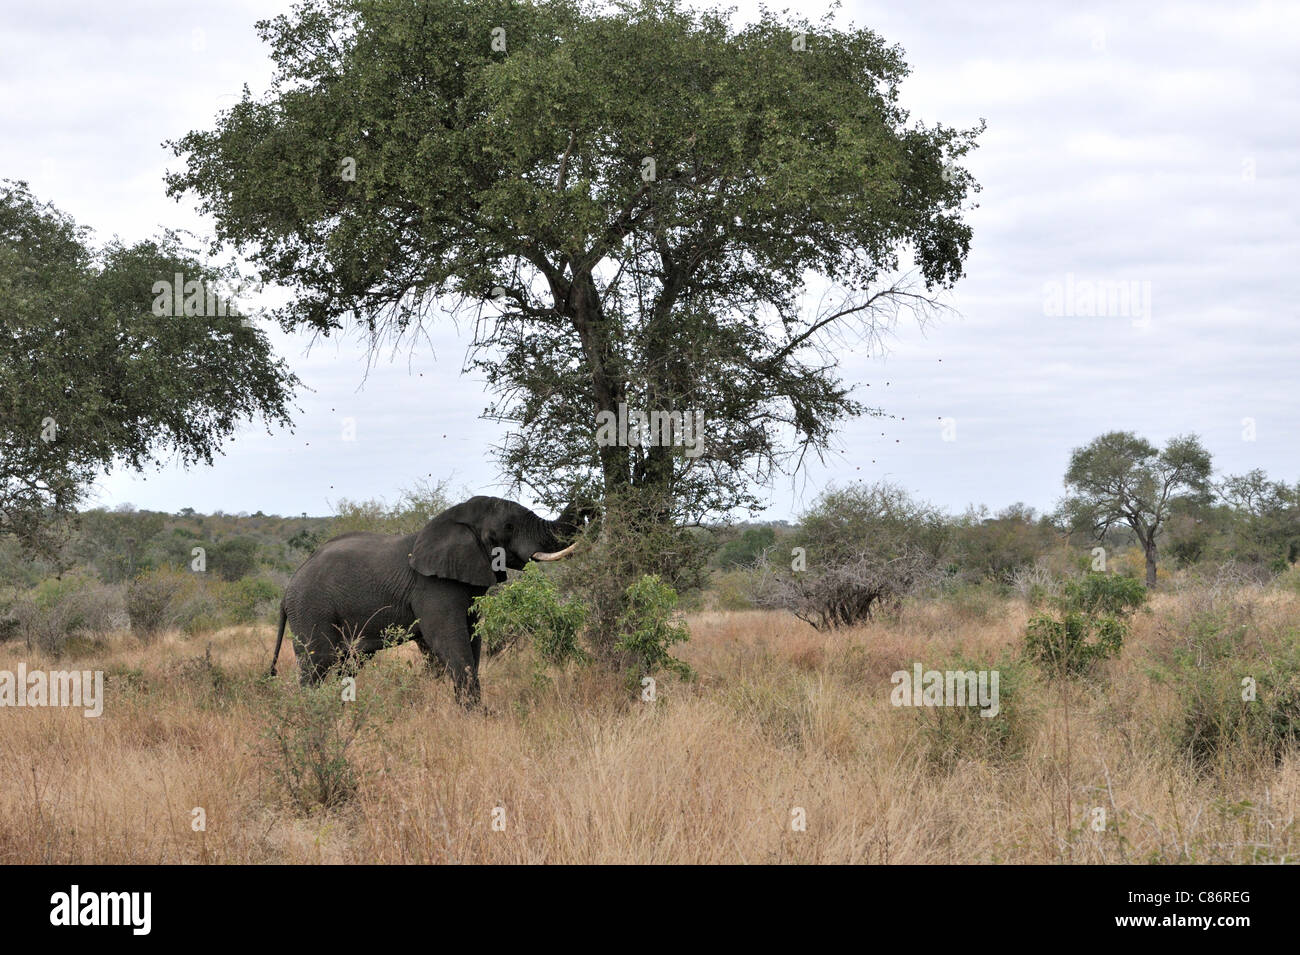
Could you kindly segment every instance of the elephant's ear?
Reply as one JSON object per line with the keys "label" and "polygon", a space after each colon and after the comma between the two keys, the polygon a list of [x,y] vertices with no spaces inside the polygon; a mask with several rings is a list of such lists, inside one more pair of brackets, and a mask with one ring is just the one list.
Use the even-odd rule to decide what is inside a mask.
{"label": "elephant's ear", "polygon": [[417,573],[456,581],[473,586],[489,587],[498,581],[479,540],[470,527],[462,523],[434,518],[416,536],[408,561],[410,565]]}

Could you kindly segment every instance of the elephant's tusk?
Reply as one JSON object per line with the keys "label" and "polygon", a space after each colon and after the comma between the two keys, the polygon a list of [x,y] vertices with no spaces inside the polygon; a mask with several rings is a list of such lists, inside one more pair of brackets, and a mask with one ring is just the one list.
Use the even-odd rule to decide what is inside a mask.
{"label": "elephant's tusk", "polygon": [[538,561],[554,561],[562,559],[570,555],[576,549],[577,543],[576,541],[568,547],[560,551],[551,553],[537,552],[532,555],[532,559]]}

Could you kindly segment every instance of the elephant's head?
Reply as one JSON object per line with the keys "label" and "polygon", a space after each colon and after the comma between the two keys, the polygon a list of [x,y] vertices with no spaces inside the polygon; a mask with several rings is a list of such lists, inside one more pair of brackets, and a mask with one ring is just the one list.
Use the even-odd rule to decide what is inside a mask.
{"label": "elephant's head", "polygon": [[409,564],[418,573],[485,587],[505,579],[504,568],[521,570],[529,560],[550,561],[567,557],[577,544],[564,545],[574,532],[568,521],[546,521],[518,503],[490,496],[476,496],[437,515],[417,534],[409,556]]}

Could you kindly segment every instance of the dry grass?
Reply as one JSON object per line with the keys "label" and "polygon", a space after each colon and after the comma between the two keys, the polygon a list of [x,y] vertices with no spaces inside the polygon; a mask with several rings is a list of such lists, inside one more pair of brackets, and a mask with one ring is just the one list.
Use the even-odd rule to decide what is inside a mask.
{"label": "dry grass", "polygon": [[[375,705],[371,723],[350,754],[360,782],[355,798],[337,810],[293,810],[275,780],[264,734],[277,702],[297,692],[288,660],[278,681],[261,681],[274,633],[267,627],[226,629],[208,639],[166,634],[147,649],[124,633],[77,657],[42,657],[11,643],[0,645],[0,668],[105,669],[108,701],[99,720],[71,710],[0,709],[0,863],[689,862],[1227,862],[1292,860],[1297,854],[1300,760],[1293,751],[1278,763],[1241,754],[1199,770],[1179,756],[1165,729],[1179,705],[1174,688],[1151,680],[1147,668],[1182,638],[1179,621],[1195,595],[1163,594],[1139,620],[1123,655],[1101,678],[1061,689],[1030,679],[1021,690],[1025,736],[1021,750],[1002,759],[974,749],[945,764],[930,758],[930,712],[889,706],[889,675],[917,660],[939,668],[957,656],[993,663],[1022,636],[1028,610],[1017,600],[975,609],[940,601],[908,606],[901,617],[826,637],[777,612],[710,612],[691,617],[692,640],[680,653],[700,673],[697,683],[661,682],[656,704],[629,700],[616,677],[592,670],[559,675],[549,687],[532,683],[530,660],[519,656],[484,661],[485,715],[461,712],[447,684],[427,679],[411,646],[383,653],[359,678],[359,697]],[[1283,633],[1300,609],[1294,595],[1259,592],[1251,603],[1252,626]],[[1094,807],[1106,808],[1107,831],[1088,828]],[[206,832],[191,829],[193,807],[206,812]],[[796,806],[806,815],[806,831],[791,828]],[[504,810],[504,830],[492,827],[497,808]]]}

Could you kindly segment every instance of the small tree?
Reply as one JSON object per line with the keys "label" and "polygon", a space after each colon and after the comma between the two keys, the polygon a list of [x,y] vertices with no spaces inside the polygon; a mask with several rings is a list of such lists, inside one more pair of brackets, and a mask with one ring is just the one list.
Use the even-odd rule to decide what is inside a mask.
{"label": "small tree", "polygon": [[626,671],[629,683],[633,684],[662,670],[675,673],[684,678],[690,677],[693,671],[688,664],[673,657],[669,651],[674,644],[690,640],[687,626],[673,620],[678,598],[676,592],[656,575],[645,575],[626,589],[626,611],[619,620],[620,637],[614,646],[616,650],[627,655],[631,665]]}
{"label": "small tree", "polygon": [[1112,526],[1121,525],[1131,528],[1145,554],[1147,588],[1157,585],[1157,538],[1176,501],[1207,496],[1212,465],[1210,455],[1194,434],[1172,438],[1163,451],[1131,432],[1114,431],[1100,436],[1088,445],[1073,452],[1065,477],[1067,496],[1063,508],[1073,527],[1088,528],[1099,540]]}

